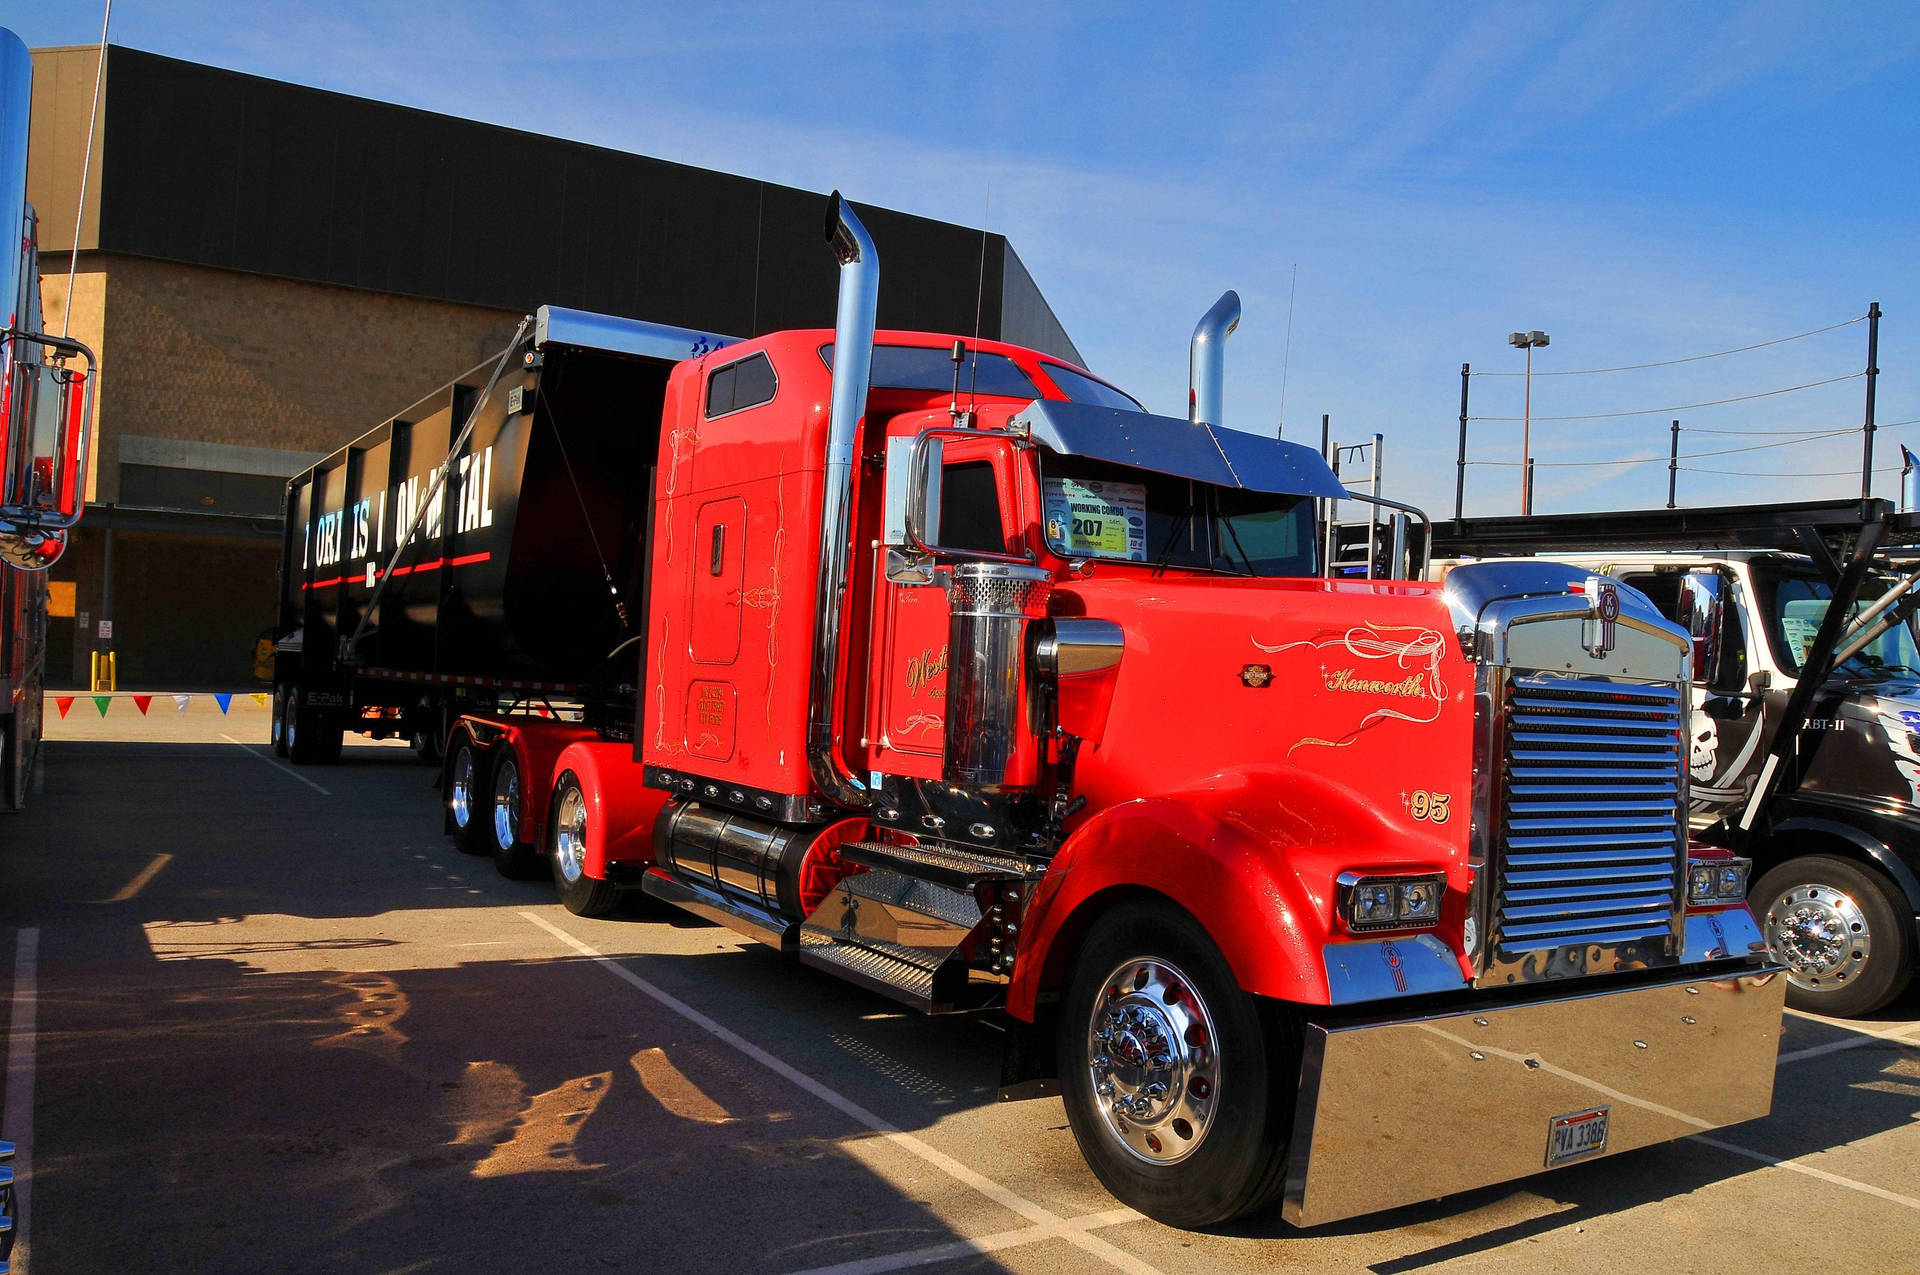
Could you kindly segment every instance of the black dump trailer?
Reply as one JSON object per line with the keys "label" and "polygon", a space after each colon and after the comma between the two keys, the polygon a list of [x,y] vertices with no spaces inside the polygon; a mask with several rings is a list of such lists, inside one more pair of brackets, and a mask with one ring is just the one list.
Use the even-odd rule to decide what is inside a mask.
{"label": "black dump trailer", "polygon": [[607,729],[630,727],[632,662],[614,658],[638,633],[652,481],[665,388],[673,365],[731,341],[720,335],[546,306],[524,323],[499,359],[465,373],[291,480],[286,492],[273,700],[275,750],[304,763],[336,759],[344,731],[411,738],[428,756],[436,755],[449,721],[462,712],[514,703],[560,704],[608,716]]}

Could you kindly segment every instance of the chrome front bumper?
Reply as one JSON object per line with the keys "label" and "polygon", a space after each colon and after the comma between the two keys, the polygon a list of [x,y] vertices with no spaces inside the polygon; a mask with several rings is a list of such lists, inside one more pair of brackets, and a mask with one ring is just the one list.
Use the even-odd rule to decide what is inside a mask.
{"label": "chrome front bumper", "polygon": [[1550,1125],[1556,1118],[1604,1107],[1610,1112],[1605,1156],[1764,1116],[1769,1110],[1787,980],[1776,969],[1762,969],[1439,1014],[1423,1018],[1307,1027],[1302,1080],[1284,1203],[1284,1218],[1296,1226],[1317,1225],[1523,1177],[1545,1169]]}

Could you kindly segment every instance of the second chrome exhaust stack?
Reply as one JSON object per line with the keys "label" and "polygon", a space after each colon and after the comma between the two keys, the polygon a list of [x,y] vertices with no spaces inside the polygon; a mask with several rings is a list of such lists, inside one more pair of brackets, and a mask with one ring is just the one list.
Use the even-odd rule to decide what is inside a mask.
{"label": "second chrome exhaust stack", "polygon": [[807,738],[808,764],[815,783],[827,798],[844,806],[862,807],[871,801],[867,786],[847,769],[839,748],[841,630],[851,563],[851,488],[855,435],[867,408],[877,313],[878,257],[873,241],[849,205],[836,190],[828,204],[825,234],[840,267],[828,433],[824,468],[817,611]]}
{"label": "second chrome exhaust stack", "polygon": [[1241,317],[1241,303],[1236,291],[1227,290],[1203,316],[1194,330],[1190,347],[1189,420],[1196,425],[1220,426],[1223,422],[1224,374],[1225,341],[1236,329]]}

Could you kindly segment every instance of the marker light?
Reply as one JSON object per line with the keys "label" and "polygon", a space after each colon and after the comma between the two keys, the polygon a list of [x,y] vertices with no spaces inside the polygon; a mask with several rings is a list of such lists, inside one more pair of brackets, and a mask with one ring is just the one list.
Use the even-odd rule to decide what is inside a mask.
{"label": "marker light", "polygon": [[1443,875],[1438,873],[1400,876],[1369,876],[1348,872],[1338,878],[1337,904],[1341,917],[1349,929],[1357,932],[1430,928],[1438,923],[1445,886]]}
{"label": "marker light", "polygon": [[1751,859],[1734,858],[1690,859],[1688,869],[1688,903],[1693,906],[1715,906],[1742,902],[1745,898],[1751,865]]}

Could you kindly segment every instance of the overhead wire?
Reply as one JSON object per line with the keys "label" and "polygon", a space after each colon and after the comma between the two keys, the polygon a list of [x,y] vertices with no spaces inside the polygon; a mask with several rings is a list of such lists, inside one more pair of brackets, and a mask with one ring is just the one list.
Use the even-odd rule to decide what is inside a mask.
{"label": "overhead wire", "polygon": [[1867,373],[1863,370],[1857,372],[1787,387],[1726,398],[1672,406],[1626,411],[1600,413],[1521,417],[1499,416],[1468,416],[1469,421],[1508,423],[1530,420],[1534,423],[1599,420],[1652,415],[1660,415],[1765,398],[1838,383],[1863,377]]}
{"label": "overhead wire", "polygon": [[[1665,367],[1729,356],[1799,340],[1844,328],[1864,320],[1869,316],[1862,314],[1839,322],[1805,332],[1722,351],[1637,364],[1603,368],[1539,371],[1531,372],[1532,377],[1573,376],[1612,373]],[[1526,376],[1526,371],[1470,371],[1469,376],[1503,377]]]}

